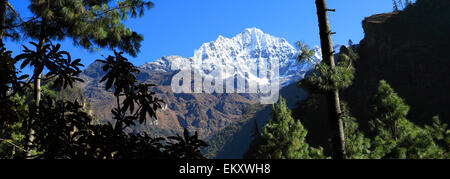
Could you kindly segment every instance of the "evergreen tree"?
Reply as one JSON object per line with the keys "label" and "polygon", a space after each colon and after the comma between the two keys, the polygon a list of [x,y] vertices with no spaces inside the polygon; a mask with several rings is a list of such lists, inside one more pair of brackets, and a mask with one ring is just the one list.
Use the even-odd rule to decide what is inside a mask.
{"label": "evergreen tree", "polygon": [[396,12],[400,10],[400,8],[403,9],[407,7],[413,3],[411,0],[403,0],[405,1],[399,0],[393,0],[393,6],[394,12]]}
{"label": "evergreen tree", "polygon": [[19,14],[17,13],[13,7],[8,1],[9,0],[0,0],[0,43],[3,44],[4,37],[8,37],[10,39],[15,40],[19,39],[19,35],[17,27],[19,27],[21,22]]}
{"label": "evergreen tree", "polygon": [[[343,120],[341,117],[342,113],[341,106],[339,91],[339,88],[337,88],[335,83],[339,82],[341,80],[339,79],[333,81],[332,88],[326,91],[326,94],[328,106],[328,116],[331,126],[333,149],[333,158],[337,159],[341,159],[346,158],[345,139]],[[316,0],[317,15],[319,24],[322,53],[323,61],[324,65],[321,67],[328,67],[328,71],[332,73],[336,71],[335,68],[335,61],[334,56],[333,45],[331,37],[332,32],[330,29],[328,15],[328,11],[333,11],[327,8],[326,1],[324,0]],[[337,76],[332,74],[328,77],[333,78],[338,78],[341,76]],[[324,76],[327,74],[320,74]]]}
{"label": "evergreen tree", "polygon": [[[386,81],[380,81],[377,95],[375,96],[374,105],[374,114],[376,119],[371,124],[378,134],[374,140],[374,147],[371,158],[397,158],[404,159],[445,158],[445,150],[436,143],[431,131],[422,128],[414,124],[406,119],[409,110],[409,106],[405,104],[404,100],[398,96]],[[438,126],[441,124],[435,124]]]}
{"label": "evergreen tree", "polygon": [[[71,38],[75,44],[91,50],[95,49],[95,45],[102,48],[106,47],[111,49],[118,48],[134,56],[139,52],[140,43],[143,39],[143,37],[125,26],[122,22],[130,17],[134,18],[143,15],[146,8],[151,8],[153,3],[140,0],[134,0],[116,1],[115,6],[110,7],[113,1],[109,0],[92,1],[88,0],[30,0],[32,4],[28,7],[34,16],[30,20],[23,23],[21,27],[26,36],[30,37],[38,41],[38,43],[32,43],[36,48],[35,54],[31,57],[30,55],[31,51],[26,48],[25,52],[29,55],[21,66],[23,68],[29,64],[34,67],[32,79],[34,80],[34,97],[36,106],[40,105],[41,93],[41,74],[44,69],[52,66],[57,68],[59,64],[45,63],[47,56],[46,52],[48,52],[46,46],[51,40],[61,40],[67,37]],[[30,129],[27,138],[31,145],[33,138],[33,129]],[[19,59],[24,59],[22,55]]]}
{"label": "evergreen tree", "polygon": [[397,12],[399,10],[398,6],[397,1],[394,0],[393,3],[393,8],[394,12]]}
{"label": "evergreen tree", "polygon": [[307,131],[300,122],[293,119],[291,115],[291,112],[287,107],[285,99],[281,97],[278,103],[272,107],[272,117],[263,128],[261,134],[261,139],[262,143],[258,152],[258,158],[267,159],[299,159],[324,158],[323,152],[321,148],[317,149],[309,146],[306,142]]}
{"label": "evergreen tree", "polygon": [[450,159],[450,129],[448,129],[448,124],[442,123],[441,122],[438,115],[433,118],[433,124],[430,126],[425,126],[425,128],[435,140],[436,143],[444,148],[445,152],[444,157],[448,159]]}
{"label": "evergreen tree", "polygon": [[344,113],[343,117],[344,121],[344,126],[346,138],[346,150],[347,158],[352,159],[368,159],[370,156],[371,150],[371,142],[370,138],[365,137],[364,133],[357,128],[359,128],[359,124],[357,122],[356,118],[352,117],[346,104],[344,102],[342,108]]}
{"label": "evergreen tree", "polygon": [[[302,80],[298,83],[299,87],[306,89],[310,94],[321,94],[327,96],[327,105],[330,124],[332,125],[333,155],[338,155],[333,158],[342,158],[342,155],[335,154],[342,149],[346,150],[340,153],[342,154],[348,151],[342,146],[347,141],[345,132],[347,131],[344,127],[344,119],[343,117],[345,113],[342,107],[342,103],[340,99],[336,101],[336,90],[344,89],[350,86],[354,77],[355,70],[352,64],[360,57],[353,51],[352,46],[348,48],[344,46],[341,47],[337,62],[333,68],[325,61],[320,62],[312,58],[315,52],[299,42],[297,44],[301,52],[299,55],[298,60],[304,63],[305,62],[315,65],[314,69]],[[334,115],[336,111],[331,109],[337,109],[335,106],[337,101],[339,101],[339,119],[343,122],[340,128],[339,120],[337,123]],[[343,142],[339,142],[343,137],[344,141]],[[335,147],[340,147],[339,150]],[[337,132],[340,131],[337,136]]]}

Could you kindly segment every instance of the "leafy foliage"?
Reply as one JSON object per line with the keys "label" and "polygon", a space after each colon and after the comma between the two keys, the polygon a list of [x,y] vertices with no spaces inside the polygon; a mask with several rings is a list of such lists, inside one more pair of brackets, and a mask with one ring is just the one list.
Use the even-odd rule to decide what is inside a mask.
{"label": "leafy foliage", "polygon": [[8,51],[4,48],[4,44],[0,44],[0,102],[1,106],[0,111],[0,156],[4,156],[4,158],[15,158],[20,156],[23,151],[23,145],[22,140],[24,136],[22,132],[22,123],[26,118],[25,113],[27,113],[27,108],[24,104],[24,99],[18,95],[23,91],[22,86],[26,83],[22,81],[29,76],[26,75],[18,76],[18,71],[15,66],[16,61],[11,56],[12,51]]}
{"label": "leafy foliage", "polygon": [[[31,46],[35,46],[36,50],[31,50],[25,46],[24,47],[23,53],[15,57],[15,61],[23,61],[20,67],[22,69],[29,65],[35,67],[35,75],[41,74],[46,67],[49,71],[47,74],[48,78],[56,78],[55,85],[61,84],[65,89],[68,85],[73,88],[73,83],[77,81],[83,82],[83,80],[77,77],[82,71],[78,67],[85,66],[80,63],[81,60],[79,59],[72,61],[70,54],[66,51],[60,51],[60,44],[55,45],[51,44],[44,45],[42,49],[35,42],[30,42]],[[34,80],[37,77],[33,77]]]}
{"label": "leafy foliage", "polygon": [[[165,142],[165,138],[152,138],[147,133],[137,134],[125,132],[127,128],[136,125],[135,120],[139,120],[141,124],[145,121],[147,113],[156,119],[156,110],[160,107],[158,99],[153,97],[154,93],[148,91],[149,85],[138,83],[134,74],[139,72],[127,59],[122,57],[121,54],[116,52],[114,57],[111,56],[107,59],[112,63],[105,63],[104,70],[109,72],[105,75],[104,81],[110,81],[111,86],[106,85],[106,91],[114,85],[114,93],[118,100],[118,104],[117,108],[112,110],[116,124],[97,124],[93,123],[93,119],[83,109],[82,105],[77,101],[73,102],[69,101],[56,101],[49,96],[40,101],[39,105],[31,105],[30,116],[33,122],[31,126],[36,132],[33,148],[37,149],[38,153],[33,157],[48,159],[58,158],[65,159],[119,159],[142,158],[204,158],[200,152],[200,148],[208,145],[199,139],[197,134],[190,136],[186,130],[183,137],[178,136],[168,137],[175,143],[169,142]],[[119,104],[119,98],[121,96],[132,99],[130,104]],[[134,104],[138,106],[136,112],[129,110],[131,115],[127,114],[128,109],[123,106]],[[117,66],[126,67],[121,69]]]}
{"label": "leafy foliage", "polygon": [[12,51],[6,51],[4,44],[0,44],[0,85],[2,85],[0,88],[0,98],[4,99],[14,95],[15,93],[23,91],[22,90],[22,85],[25,83],[22,81],[28,77],[28,75],[23,75],[19,77],[17,76],[19,72],[17,70],[15,66],[16,60],[13,58],[11,56]]}
{"label": "leafy foliage", "polygon": [[200,148],[208,146],[205,142],[198,139],[198,135],[196,131],[193,136],[189,136],[189,133],[187,129],[184,129],[183,137],[179,136],[180,135],[168,137],[168,139],[170,139],[176,141],[176,143],[170,143],[169,142],[170,146],[166,147],[168,153],[176,158],[193,159],[205,159],[205,158],[201,153]]}
{"label": "leafy foliage", "polygon": [[[108,90],[114,85],[114,95],[116,96],[118,103],[117,109],[113,111],[115,118],[124,122],[128,125],[134,125],[133,120],[138,119],[141,124],[146,121],[147,113],[152,118],[156,118],[156,110],[161,107],[162,100],[154,97],[155,93],[150,91],[150,93],[148,88],[156,85],[140,83],[136,80],[134,73],[139,73],[139,70],[125,58],[123,57],[121,53],[114,52],[115,56],[110,56],[104,60],[96,60],[104,63],[103,70],[108,73],[102,78],[100,82],[106,81],[105,89]],[[125,98],[121,107],[120,103],[120,96],[124,96]],[[124,117],[125,113],[128,111],[133,114],[132,116]],[[135,112],[135,103],[139,106]]]}
{"label": "leafy foliage", "polygon": [[24,120],[27,118],[28,108],[24,103],[25,102],[24,98],[16,94],[16,95],[7,99],[1,99],[2,106],[0,109],[0,158],[12,159],[17,158],[22,158],[25,151],[23,142],[25,137],[24,132]]}
{"label": "leafy foliage", "polygon": [[147,133],[141,134],[133,134],[127,133],[119,127],[108,124],[92,124],[92,118],[81,110],[81,106],[78,102],[62,101],[54,101],[52,98],[48,97],[43,99],[38,107],[35,106],[31,109],[38,114],[32,117],[35,119],[33,128],[36,129],[36,138],[34,144],[38,151],[42,151],[35,156],[36,158],[53,159],[126,159],[149,158],[175,158],[202,157],[199,153],[198,144],[207,145],[198,140],[196,135],[190,136],[185,132],[184,138],[178,137],[179,143],[170,143],[164,144],[164,138],[155,138],[149,137]]}

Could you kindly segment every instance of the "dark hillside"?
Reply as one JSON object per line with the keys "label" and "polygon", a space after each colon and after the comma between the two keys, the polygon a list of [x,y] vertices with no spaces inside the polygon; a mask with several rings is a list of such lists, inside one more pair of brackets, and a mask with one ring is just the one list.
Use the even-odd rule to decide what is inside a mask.
{"label": "dark hillside", "polygon": [[418,0],[416,4],[410,6],[403,11],[396,13],[379,14],[364,19],[363,26],[365,33],[365,38],[361,41],[359,50],[360,60],[355,64],[356,70],[356,77],[352,86],[344,92],[344,99],[349,102],[351,111],[356,118],[363,122],[363,127],[367,128],[367,122],[371,117],[370,97],[374,95],[379,80],[386,80],[411,107],[408,119],[419,124],[430,123],[433,116],[440,115],[442,121],[450,124],[450,113],[449,109],[450,103],[450,58],[449,54],[450,46],[450,0]]}

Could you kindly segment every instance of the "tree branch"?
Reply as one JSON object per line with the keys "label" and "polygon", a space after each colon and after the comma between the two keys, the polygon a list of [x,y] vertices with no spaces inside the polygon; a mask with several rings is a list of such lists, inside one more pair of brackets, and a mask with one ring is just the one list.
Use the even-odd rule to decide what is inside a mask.
{"label": "tree branch", "polygon": [[9,141],[10,140],[0,138],[0,141],[4,141],[9,144],[20,149],[21,150],[25,152],[27,152],[27,150],[23,149],[23,148]]}
{"label": "tree branch", "polygon": [[7,5],[10,10],[17,16],[18,16],[18,14],[9,2],[7,2]]}

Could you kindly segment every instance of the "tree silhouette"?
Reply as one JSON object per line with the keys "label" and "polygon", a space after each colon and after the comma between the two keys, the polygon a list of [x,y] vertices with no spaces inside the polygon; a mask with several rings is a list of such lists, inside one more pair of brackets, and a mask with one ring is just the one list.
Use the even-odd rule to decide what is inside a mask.
{"label": "tree silhouette", "polygon": [[[74,44],[93,51],[96,47],[113,49],[118,48],[135,57],[139,51],[140,43],[143,39],[143,37],[125,26],[122,22],[130,16],[134,18],[143,16],[145,10],[152,7],[153,3],[140,0],[132,0],[118,1],[114,4],[111,0],[92,1],[84,0],[69,0],[65,1],[43,0],[30,0],[30,4],[29,8],[34,17],[26,21],[20,23],[20,28],[25,37],[30,37],[38,42],[32,45],[37,47],[35,58],[31,64],[34,68],[33,76],[35,105],[38,105],[41,98],[41,90],[40,88],[42,71],[45,67],[43,62],[36,61],[46,61],[45,57],[46,46],[51,40],[60,41],[67,37],[73,40]],[[31,129],[27,137],[31,145],[33,133],[33,129]]]}
{"label": "tree silhouette", "polygon": [[[104,75],[105,90],[111,90],[119,100],[116,108],[112,110],[114,123],[100,124],[94,123],[92,117],[83,110],[82,104],[78,101],[55,100],[49,95],[45,94],[44,98],[40,100],[39,105],[29,104],[29,110],[19,112],[29,119],[22,121],[26,129],[34,128],[35,132],[33,144],[27,149],[22,149],[21,153],[31,153],[26,158],[47,159],[100,159],[169,158],[200,159],[205,157],[200,153],[200,147],[208,146],[205,142],[198,139],[197,133],[191,137],[186,129],[184,135],[168,137],[169,141],[164,138],[152,138],[145,132],[139,134],[126,132],[128,128],[144,123],[148,116],[156,119],[156,110],[162,107],[158,104],[162,101],[154,97],[155,93],[148,89],[153,85],[137,82],[135,74],[139,73],[136,67],[123,57],[121,53],[115,52],[113,56],[107,56],[103,69],[108,72]],[[63,89],[73,84],[79,73],[78,62],[70,60],[70,54],[58,51],[59,46],[49,45],[46,54],[49,60],[44,62],[57,66],[62,63],[65,68],[49,67],[50,71],[45,77],[54,77],[55,85]],[[33,63],[34,56],[40,53],[25,48],[26,53],[17,56],[16,59],[25,59],[24,63]],[[6,125],[17,122],[18,119],[0,115],[2,129],[7,129]],[[7,114],[14,114],[12,108],[16,103],[9,98],[2,101],[9,101],[10,107],[4,106],[0,109]],[[0,132],[2,141],[1,149],[5,148],[3,143],[19,148],[25,144],[15,146],[12,140],[3,140],[4,135]],[[12,85],[2,85],[0,90],[11,92]],[[3,83],[12,84],[18,80],[11,80]],[[17,73],[13,70],[8,70],[13,75]],[[121,95],[125,99],[120,104]],[[15,155],[16,159],[24,155]],[[11,53],[3,53],[7,56]],[[14,121],[5,121],[9,119]]]}

